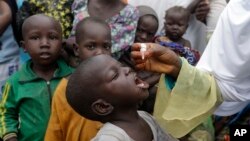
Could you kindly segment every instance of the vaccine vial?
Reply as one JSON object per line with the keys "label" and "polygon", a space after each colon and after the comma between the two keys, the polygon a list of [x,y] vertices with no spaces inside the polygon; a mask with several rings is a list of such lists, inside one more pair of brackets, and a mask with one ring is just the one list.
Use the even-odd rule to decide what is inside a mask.
{"label": "vaccine vial", "polygon": [[142,56],[142,60],[144,60],[145,56],[145,54],[144,54],[147,49],[147,48],[146,44],[142,43],[141,42],[141,46],[140,51]]}

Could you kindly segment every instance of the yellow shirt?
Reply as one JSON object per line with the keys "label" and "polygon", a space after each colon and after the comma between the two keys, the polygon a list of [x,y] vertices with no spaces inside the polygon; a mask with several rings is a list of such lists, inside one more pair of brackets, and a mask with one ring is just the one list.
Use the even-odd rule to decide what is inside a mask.
{"label": "yellow shirt", "polygon": [[66,88],[68,81],[66,78],[62,79],[57,88],[53,97],[51,114],[50,119],[46,133],[45,140],[46,141],[88,141],[96,135],[102,125],[100,122],[92,121],[85,118],[81,116],[73,110],[67,102],[65,92],[66,94]]}

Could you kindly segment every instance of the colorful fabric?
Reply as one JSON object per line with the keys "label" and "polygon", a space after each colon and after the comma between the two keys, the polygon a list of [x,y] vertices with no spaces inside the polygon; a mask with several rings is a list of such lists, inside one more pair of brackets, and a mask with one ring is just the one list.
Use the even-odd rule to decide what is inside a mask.
{"label": "colorful fabric", "polygon": [[64,61],[60,60],[57,62],[58,68],[55,72],[53,77],[50,81],[46,81],[38,76],[34,72],[31,68],[31,60],[24,64],[21,70],[11,76],[8,80],[4,88],[3,95],[0,105],[0,134],[2,139],[6,136],[9,136],[9,134],[16,134],[18,141],[43,141],[48,121],[49,121],[51,101],[53,93],[61,78],[70,75],[73,71]]}
{"label": "colorful fabric", "polygon": [[65,39],[66,38],[69,37],[71,29],[72,29],[73,16],[71,12],[71,6],[73,2],[73,0],[24,0],[24,2],[28,2],[31,5],[36,6],[28,10],[32,10],[30,11],[21,11],[24,12],[30,12],[29,14],[33,15],[34,14],[43,13],[51,17],[53,17],[61,23],[63,31],[63,35]]}
{"label": "colorful fabric", "polygon": [[[139,18],[139,14],[138,10],[130,5],[128,5],[123,9],[119,12],[119,13],[108,19],[105,21],[110,24],[111,29],[112,41],[112,49],[111,51],[115,58],[118,59],[120,58],[124,51],[128,50],[129,47],[133,44],[135,36],[135,32],[137,27],[137,23]],[[75,33],[76,24],[84,18],[89,16],[88,9],[87,10],[88,1],[86,0],[75,0],[72,6],[72,10],[74,14],[74,19],[72,33],[72,37],[73,35],[74,37]]]}
{"label": "colorful fabric", "polygon": [[45,141],[89,141],[94,137],[101,127],[102,125],[100,122],[94,121],[89,120],[81,116],[73,110],[66,100],[66,88],[68,81],[67,79],[62,79],[55,91],[52,102],[51,114],[45,137]]}
{"label": "colorful fabric", "polygon": [[192,65],[196,65],[196,64],[199,60],[200,56],[199,52],[195,50],[188,47],[183,46],[180,44],[173,42],[168,42],[160,41],[159,44],[163,46],[168,47],[172,50],[178,54],[182,57],[183,57]]}
{"label": "colorful fabric", "polygon": [[182,58],[182,67],[173,89],[169,89],[165,79],[168,78],[163,75],[160,80],[158,89],[156,99],[154,110],[154,116],[161,126],[164,129],[177,138],[183,137],[208,118],[222,101],[221,95],[214,78],[209,74],[205,72],[198,70],[192,66],[188,64],[186,60]]}

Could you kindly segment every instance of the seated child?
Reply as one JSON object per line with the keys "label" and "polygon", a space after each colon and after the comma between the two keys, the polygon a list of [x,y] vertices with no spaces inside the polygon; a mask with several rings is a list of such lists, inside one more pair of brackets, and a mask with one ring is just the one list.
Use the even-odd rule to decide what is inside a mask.
{"label": "seated child", "polygon": [[161,36],[156,39],[156,43],[158,43],[162,45],[163,46],[169,47],[178,54],[183,57],[187,59],[190,64],[195,65],[198,61],[200,57],[200,56],[199,52],[192,49],[191,50],[191,46],[190,42],[182,37],[184,33],[185,33],[188,26],[188,25],[190,14],[189,10],[179,6],[174,6],[166,11],[164,29],[165,27],[165,36]]}
{"label": "seated child", "polygon": [[[96,135],[102,124],[99,122],[89,120],[81,116],[73,110],[67,102],[65,94],[66,88],[68,82],[68,78],[63,78],[59,84],[55,92],[52,102],[52,112],[46,133],[45,141],[88,141]],[[88,17],[78,23],[76,27],[76,45],[74,49],[75,55],[79,57],[80,60],[85,60],[90,57],[101,54],[111,55],[111,33],[109,25],[102,20],[92,17]]]}
{"label": "seated child", "polygon": [[81,63],[74,73],[70,77],[66,91],[66,97],[68,102],[76,112],[85,117],[92,120],[100,121],[105,124],[91,141],[135,141],[171,141],[176,140],[170,135],[164,132],[150,115],[145,112],[137,111],[137,106],[139,102],[148,97],[148,84],[137,77],[134,71],[133,73],[129,67],[122,67],[122,65],[114,59],[106,55],[98,55],[87,60]]}
{"label": "seated child", "polygon": [[32,59],[25,63],[19,71],[10,77],[5,85],[3,96],[0,107],[0,117],[1,119],[0,124],[1,136],[4,141],[43,141],[50,114],[50,108],[53,93],[58,84],[63,77],[66,77],[74,71],[62,60],[58,59],[60,53],[62,42],[62,30],[59,22],[52,18],[41,14],[40,14],[29,17],[25,20],[22,28],[23,38],[22,45],[25,51],[27,51]]}

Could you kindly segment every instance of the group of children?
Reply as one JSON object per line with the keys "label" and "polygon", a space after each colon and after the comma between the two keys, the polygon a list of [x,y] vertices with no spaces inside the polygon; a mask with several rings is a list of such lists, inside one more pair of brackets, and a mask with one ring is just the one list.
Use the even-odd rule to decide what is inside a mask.
{"label": "group of children", "polygon": [[[155,36],[158,29],[158,17],[152,8],[145,6],[133,7],[121,1],[115,1],[91,0],[87,1],[75,0],[72,6],[74,15],[73,30],[69,39],[63,39],[68,33],[64,31],[67,26],[63,29],[58,21],[51,17],[41,14],[36,14],[25,19],[22,25],[22,40],[20,43],[31,59],[24,64],[20,70],[9,78],[5,84],[0,107],[0,132],[1,136],[4,141],[13,141],[17,140],[24,141],[36,140],[57,141],[66,140],[71,141],[104,140],[117,141],[115,140],[138,141],[168,141],[177,140],[167,133],[159,126],[151,115],[138,109],[152,113],[153,111],[156,92],[160,74],[144,71],[139,71],[135,69],[133,61],[130,58],[130,46],[134,43],[147,43],[154,42],[163,46],[168,47],[180,56],[186,58],[190,64],[195,65],[199,58],[199,53],[191,48],[190,42],[181,37],[187,29],[190,13],[190,11],[182,7],[174,7],[166,11],[165,22],[165,35]],[[67,47],[62,48],[64,40]],[[72,48],[67,48],[68,44],[72,44]],[[72,56],[79,59],[70,60]],[[67,53],[62,58],[62,52]],[[78,66],[75,71],[72,66]],[[79,62],[83,62],[79,66]]]}

